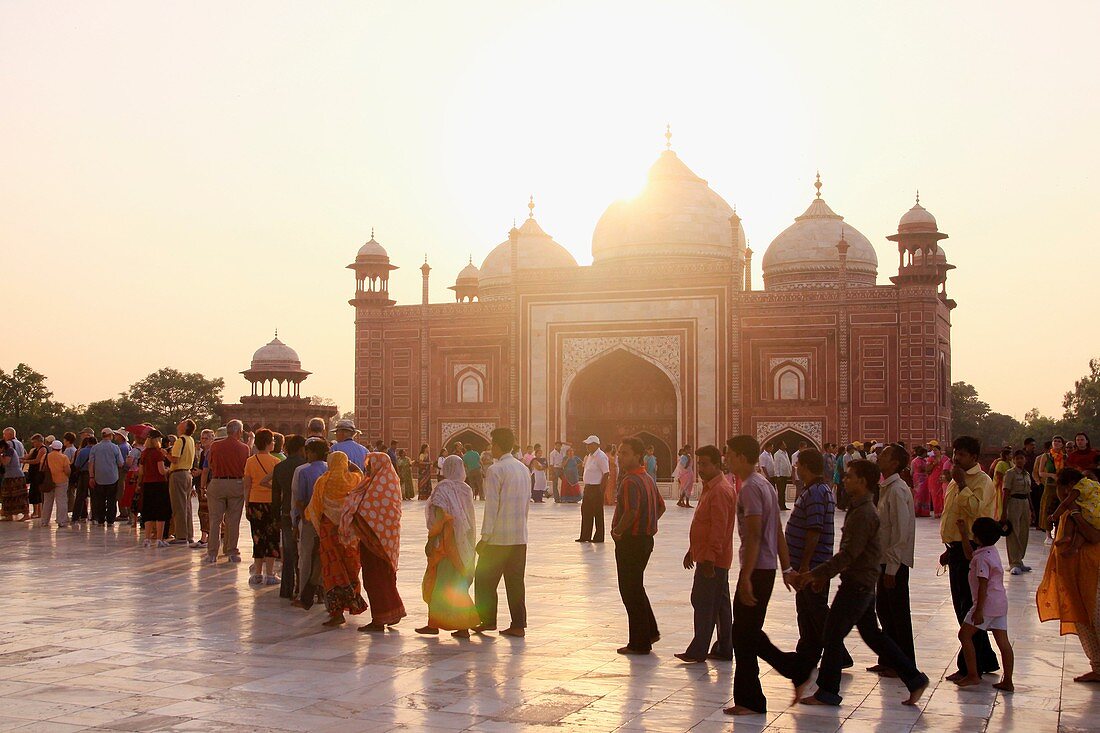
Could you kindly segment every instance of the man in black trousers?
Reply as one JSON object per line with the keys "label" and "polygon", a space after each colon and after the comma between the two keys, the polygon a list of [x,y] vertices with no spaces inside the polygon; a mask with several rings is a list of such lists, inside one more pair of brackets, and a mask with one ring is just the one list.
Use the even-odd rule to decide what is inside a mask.
{"label": "man in black trousers", "polygon": [[665,510],[664,502],[652,478],[646,471],[643,462],[645,451],[642,441],[634,436],[622,439],[618,452],[620,479],[616,507],[612,522],[611,534],[616,543],[615,552],[618,586],[628,616],[629,638],[627,645],[617,650],[622,655],[645,655],[650,653],[652,645],[660,638],[658,627],[644,585],[644,573],[652,552],[658,521]]}
{"label": "man in black trousers", "polygon": [[608,456],[600,447],[599,436],[591,435],[584,440],[587,452],[584,462],[582,478],[584,485],[581,510],[581,526],[580,535],[576,542],[585,542],[604,543],[604,490],[609,479],[610,465]]}

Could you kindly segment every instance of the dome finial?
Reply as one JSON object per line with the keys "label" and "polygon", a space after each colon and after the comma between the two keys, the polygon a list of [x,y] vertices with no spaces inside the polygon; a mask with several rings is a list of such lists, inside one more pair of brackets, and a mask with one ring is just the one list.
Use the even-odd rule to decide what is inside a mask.
{"label": "dome finial", "polygon": [[274,332],[274,339],[277,340],[278,338],[278,331],[277,327],[275,327]]}
{"label": "dome finial", "polygon": [[373,226],[372,225],[371,234],[371,240],[373,241],[375,238],[375,230]]}
{"label": "dome finial", "polygon": [[666,124],[666,131],[664,135],[666,142],[666,150],[671,150],[671,142],[672,136],[670,124]]}
{"label": "dome finial", "polygon": [[535,206],[533,199],[533,194],[529,198],[528,208],[529,210],[529,219],[533,219],[533,213]]}
{"label": "dome finial", "polygon": [[472,252],[468,257],[468,264],[471,265],[472,265]]}
{"label": "dome finial", "polygon": [[919,189],[917,189],[916,192],[916,203],[918,206],[920,202],[919,195]]}
{"label": "dome finial", "polygon": [[817,171],[814,186],[816,190],[816,198],[821,199],[821,191],[822,185],[821,180],[820,173],[821,172]]}

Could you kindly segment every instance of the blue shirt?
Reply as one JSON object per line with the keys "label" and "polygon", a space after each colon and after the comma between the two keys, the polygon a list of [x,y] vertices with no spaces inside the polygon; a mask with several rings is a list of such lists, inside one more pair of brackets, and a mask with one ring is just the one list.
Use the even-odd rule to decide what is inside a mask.
{"label": "blue shirt", "polygon": [[467,472],[481,469],[481,462],[480,453],[470,448],[462,457]]}
{"label": "blue shirt", "polygon": [[367,448],[361,445],[352,439],[348,439],[336,443],[331,446],[330,451],[339,451],[344,453],[349,457],[349,462],[355,466],[361,471],[365,468],[366,459],[368,452]]}
{"label": "blue shirt", "polygon": [[312,498],[315,483],[318,478],[328,470],[327,461],[312,461],[296,469],[297,480],[292,487],[293,500],[291,510],[291,521],[297,523],[301,517],[301,512],[298,508],[299,503],[304,506],[308,505]]}
{"label": "blue shirt", "polygon": [[89,461],[91,449],[91,446],[84,446],[78,452],[73,466],[77,471],[86,470]]}
{"label": "blue shirt", "polygon": [[8,453],[10,460],[8,464],[4,469],[4,478],[20,478],[24,476],[22,468],[22,460],[25,450],[21,442],[16,439],[8,441]]}
{"label": "blue shirt", "polygon": [[[835,499],[830,488],[822,482],[817,482],[803,491],[796,499],[786,526],[785,536],[789,552],[791,567],[799,571],[805,551],[811,552],[809,569],[813,569],[827,561],[833,556]],[[807,531],[816,530],[820,532],[816,547],[807,549],[805,543]]]}
{"label": "blue shirt", "polygon": [[94,482],[99,485],[108,485],[116,483],[119,477],[119,469],[123,463],[122,455],[118,447],[110,440],[101,440],[90,448],[90,459],[94,472]]}
{"label": "blue shirt", "polygon": [[131,449],[130,443],[123,441],[122,443],[116,444],[119,449],[124,461],[128,454]]}
{"label": "blue shirt", "polygon": [[657,474],[657,458],[653,455],[645,455],[645,465],[646,471],[656,482]]}

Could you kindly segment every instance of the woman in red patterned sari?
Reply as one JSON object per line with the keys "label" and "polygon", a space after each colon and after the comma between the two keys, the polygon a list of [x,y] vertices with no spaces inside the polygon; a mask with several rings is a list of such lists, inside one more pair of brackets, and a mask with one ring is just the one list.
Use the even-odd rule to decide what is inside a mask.
{"label": "woman in red patterned sari", "polygon": [[363,613],[368,607],[361,593],[358,576],[360,568],[358,548],[342,541],[338,530],[345,502],[353,488],[361,482],[361,475],[349,471],[348,456],[339,450],[328,455],[328,470],[317,479],[312,498],[305,511],[305,516],[317,530],[319,538],[322,579],[325,605],[330,617],[323,625],[333,627],[345,623],[344,611],[355,615]]}
{"label": "woman in red patterned sari", "polygon": [[367,455],[368,478],[347,495],[339,527],[340,538],[351,548],[357,549],[363,576],[363,583],[372,615],[372,623],[359,627],[360,632],[380,632],[397,623],[407,614],[397,588],[396,579],[400,545],[400,525],[402,510],[402,493],[400,480],[388,455],[379,451]]}

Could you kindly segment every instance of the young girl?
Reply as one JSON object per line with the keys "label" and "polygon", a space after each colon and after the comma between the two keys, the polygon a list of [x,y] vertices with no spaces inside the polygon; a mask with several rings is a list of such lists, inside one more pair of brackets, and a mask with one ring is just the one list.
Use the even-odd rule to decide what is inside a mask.
{"label": "young girl", "polygon": [[693,462],[693,454],[689,445],[685,445],[681,450],[678,462],[678,470],[677,477],[680,489],[677,506],[688,508],[692,508],[690,502],[695,480],[695,476]]}
{"label": "young girl", "polygon": [[1056,522],[1064,515],[1069,515],[1061,537],[1055,543],[1062,555],[1072,556],[1088,541],[1080,526],[1086,523],[1096,529],[1100,529],[1100,483],[1084,476],[1078,469],[1067,466],[1058,471],[1056,488],[1060,503],[1050,517]]}
{"label": "young girl", "polygon": [[980,517],[972,524],[972,531],[978,546],[975,550],[969,542],[963,542],[964,552],[970,561],[969,582],[974,604],[965,617],[959,633],[967,674],[955,681],[960,688],[981,684],[981,677],[976,674],[977,667],[976,652],[973,639],[978,630],[991,631],[999,650],[1004,671],[1001,680],[992,687],[1007,692],[1014,691],[1012,676],[1014,660],[1012,647],[1008,637],[1008,602],[1003,580],[1004,572],[1000,557],[995,545],[1000,537],[1007,535],[1012,527],[1005,528],[997,521],[988,517]]}

